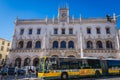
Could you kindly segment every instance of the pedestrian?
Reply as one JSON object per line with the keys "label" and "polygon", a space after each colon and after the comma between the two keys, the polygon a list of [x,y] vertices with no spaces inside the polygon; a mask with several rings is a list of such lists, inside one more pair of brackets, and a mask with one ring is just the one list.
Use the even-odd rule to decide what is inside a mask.
{"label": "pedestrian", "polygon": [[15,74],[14,72],[15,76],[15,80],[17,79],[17,75],[18,69],[19,68],[15,67]]}
{"label": "pedestrian", "polygon": [[5,80],[4,79],[6,80],[7,78],[8,72],[8,68],[5,66],[3,66],[1,70],[2,74],[1,75],[1,80]]}
{"label": "pedestrian", "polygon": [[4,66],[2,66],[1,71],[1,80],[5,79],[4,78],[4,73],[3,72]]}
{"label": "pedestrian", "polygon": [[36,68],[36,77],[38,77],[38,70],[40,69]]}

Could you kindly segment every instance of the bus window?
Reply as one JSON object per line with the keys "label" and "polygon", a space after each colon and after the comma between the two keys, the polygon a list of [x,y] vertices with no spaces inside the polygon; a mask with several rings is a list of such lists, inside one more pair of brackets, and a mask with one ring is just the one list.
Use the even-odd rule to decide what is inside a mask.
{"label": "bus window", "polygon": [[47,58],[45,63],[46,67],[44,67],[48,70],[53,70],[54,68],[54,70],[58,69],[58,63],[57,59],[53,58]]}
{"label": "bus window", "polygon": [[81,69],[89,69],[90,68],[88,64],[87,60],[83,59],[82,62]]}
{"label": "bus window", "polygon": [[69,69],[69,67],[70,63],[68,62],[63,62],[65,61],[61,62],[60,63],[60,69]]}
{"label": "bus window", "polygon": [[101,68],[100,64],[100,60],[92,59],[88,59],[87,61],[90,68]]}
{"label": "bus window", "polygon": [[78,61],[78,69],[81,69],[82,63],[82,61]]}
{"label": "bus window", "polygon": [[43,64],[44,66],[44,59],[42,57],[40,60],[39,68],[39,72],[43,72],[44,68]]}
{"label": "bus window", "polygon": [[78,61],[73,61],[75,60],[71,61],[70,62],[69,69],[79,69],[79,65]]}
{"label": "bus window", "polygon": [[110,68],[115,69],[116,67],[116,69],[119,68],[120,68],[120,61],[118,60],[107,60],[108,68]]}

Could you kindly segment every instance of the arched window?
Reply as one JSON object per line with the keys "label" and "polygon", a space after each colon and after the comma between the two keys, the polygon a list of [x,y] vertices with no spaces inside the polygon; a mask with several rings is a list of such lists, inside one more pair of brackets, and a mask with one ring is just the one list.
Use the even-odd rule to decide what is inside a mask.
{"label": "arched window", "polygon": [[21,58],[16,58],[15,62],[15,66],[19,67],[20,69],[21,65]]}
{"label": "arched window", "polygon": [[93,45],[91,41],[87,41],[86,45],[88,49],[92,49],[93,47]]}
{"label": "arched window", "polygon": [[103,48],[102,43],[101,41],[97,41],[96,45],[98,49]]}
{"label": "arched window", "polygon": [[60,57],[57,55],[52,55],[52,57]]}
{"label": "arched window", "polygon": [[27,44],[27,48],[32,48],[32,41],[29,41]]}
{"label": "arched window", "polygon": [[18,48],[23,48],[24,44],[23,41],[20,41],[18,44]]}
{"label": "arched window", "polygon": [[112,43],[111,41],[106,41],[106,48],[113,48]]}
{"label": "arched window", "polygon": [[24,61],[24,66],[30,66],[30,58],[26,58]]}
{"label": "arched window", "polygon": [[68,48],[74,48],[74,42],[73,41],[69,41],[68,44]]}
{"label": "arched window", "polygon": [[60,48],[66,48],[66,43],[67,42],[63,41],[62,40]]}
{"label": "arched window", "polygon": [[58,41],[54,41],[53,44],[53,48],[58,48]]}
{"label": "arched window", "polygon": [[39,41],[37,41],[35,47],[36,48],[41,48],[41,42]]}
{"label": "arched window", "polygon": [[39,64],[39,58],[35,58],[33,61],[33,66],[37,67]]}
{"label": "arched window", "polygon": [[76,56],[72,55],[67,56],[69,57],[73,57],[74,58]]}

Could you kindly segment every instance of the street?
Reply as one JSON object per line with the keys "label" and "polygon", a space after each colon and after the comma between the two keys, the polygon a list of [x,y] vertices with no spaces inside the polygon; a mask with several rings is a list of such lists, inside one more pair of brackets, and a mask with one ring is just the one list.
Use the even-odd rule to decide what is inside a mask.
{"label": "street", "polygon": [[[14,75],[9,75],[3,80],[41,80],[38,78],[36,78],[34,74],[30,75],[25,75],[27,76],[23,75],[20,75],[15,77]],[[75,79],[68,79],[71,80],[120,80],[120,76],[103,76],[105,77],[95,78],[93,77],[91,78],[87,77],[89,78],[85,78]]]}

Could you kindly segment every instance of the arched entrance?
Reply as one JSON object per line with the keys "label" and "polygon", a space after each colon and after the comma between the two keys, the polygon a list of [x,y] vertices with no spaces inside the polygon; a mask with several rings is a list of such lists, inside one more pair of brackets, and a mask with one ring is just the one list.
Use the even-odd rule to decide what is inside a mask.
{"label": "arched entrance", "polygon": [[70,55],[67,57],[71,57],[75,58],[75,56],[74,55]]}
{"label": "arched entrance", "polygon": [[39,64],[39,58],[35,58],[33,61],[33,66],[37,67]]}
{"label": "arched entrance", "polygon": [[60,57],[57,55],[52,55],[52,57]]}
{"label": "arched entrance", "polygon": [[24,66],[30,66],[30,58],[25,58],[24,62]]}
{"label": "arched entrance", "polygon": [[21,58],[16,58],[15,61],[15,66],[19,67],[20,69],[21,65]]}

